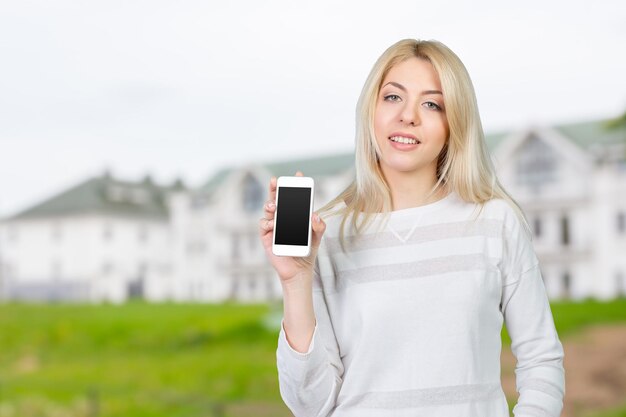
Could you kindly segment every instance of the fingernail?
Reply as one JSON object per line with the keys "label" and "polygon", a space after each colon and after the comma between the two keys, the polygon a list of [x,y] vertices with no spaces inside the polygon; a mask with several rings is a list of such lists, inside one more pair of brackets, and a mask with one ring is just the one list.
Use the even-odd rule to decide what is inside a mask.
{"label": "fingernail", "polygon": [[319,215],[315,214],[317,215],[314,215],[314,221],[318,223],[320,222],[320,219]]}

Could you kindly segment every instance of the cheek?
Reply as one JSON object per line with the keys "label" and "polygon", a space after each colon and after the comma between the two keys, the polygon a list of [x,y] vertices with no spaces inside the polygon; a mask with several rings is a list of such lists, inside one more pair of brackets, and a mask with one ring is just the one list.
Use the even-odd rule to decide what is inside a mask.
{"label": "cheek", "polygon": [[450,131],[449,133],[449,128],[447,124],[447,122],[442,129],[443,133],[444,140],[447,140],[449,137]]}
{"label": "cheek", "polygon": [[393,110],[384,106],[380,106],[382,107],[377,108],[373,119],[375,131],[380,131],[384,132],[389,129],[390,124],[391,124],[394,118]]}
{"label": "cheek", "polygon": [[444,114],[440,114],[440,118],[439,121],[441,128],[442,131],[447,138],[449,135],[449,126],[446,115]]}
{"label": "cheek", "polygon": [[384,125],[385,125],[383,116],[380,112],[376,112],[374,119],[374,132],[376,136],[376,140],[380,140],[380,137],[384,135]]}
{"label": "cheek", "polygon": [[449,135],[449,128],[447,123],[445,119],[437,118],[429,119],[429,123],[423,123],[423,126],[428,129],[431,134],[438,137],[442,137],[447,139]]}

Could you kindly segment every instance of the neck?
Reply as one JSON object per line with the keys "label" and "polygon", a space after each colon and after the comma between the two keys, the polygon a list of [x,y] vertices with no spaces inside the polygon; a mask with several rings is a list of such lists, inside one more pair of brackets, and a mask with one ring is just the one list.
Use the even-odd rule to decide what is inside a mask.
{"label": "neck", "polygon": [[391,191],[393,210],[398,210],[416,207],[432,203],[445,197],[448,193],[444,188],[440,188],[437,192],[429,196],[430,191],[435,185],[437,181],[435,172],[430,172],[429,175],[424,175],[424,172],[419,173],[413,172],[397,172],[399,171],[387,172],[383,172]]}

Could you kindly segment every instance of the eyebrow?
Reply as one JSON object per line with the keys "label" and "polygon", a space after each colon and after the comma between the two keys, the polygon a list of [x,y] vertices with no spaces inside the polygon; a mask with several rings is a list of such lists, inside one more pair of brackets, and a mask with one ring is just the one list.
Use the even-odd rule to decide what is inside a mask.
{"label": "eyebrow", "polygon": [[[391,81],[386,84],[382,87],[383,89],[386,85],[390,84],[405,92],[407,92],[407,90],[403,85],[396,82]],[[437,90],[426,90],[421,92],[421,95],[438,94],[443,95],[441,91]]]}

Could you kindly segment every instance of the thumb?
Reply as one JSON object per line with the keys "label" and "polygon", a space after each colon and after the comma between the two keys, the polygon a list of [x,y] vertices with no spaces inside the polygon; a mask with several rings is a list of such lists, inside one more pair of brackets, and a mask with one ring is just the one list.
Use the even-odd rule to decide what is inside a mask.
{"label": "thumb", "polygon": [[326,225],[322,218],[316,213],[314,213],[312,219],[312,227],[313,231],[312,238],[312,246],[315,250],[318,248],[322,237],[326,229]]}

